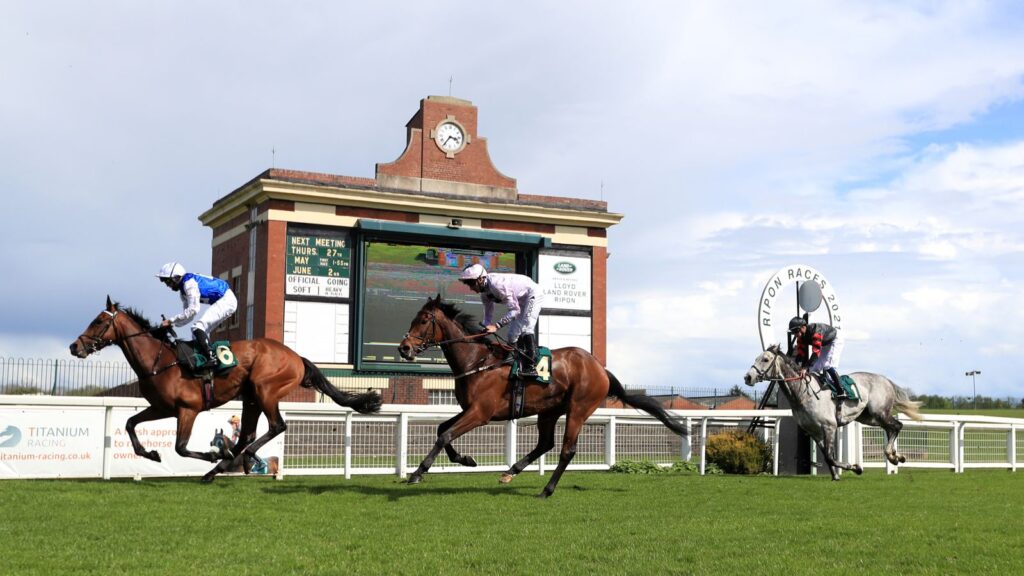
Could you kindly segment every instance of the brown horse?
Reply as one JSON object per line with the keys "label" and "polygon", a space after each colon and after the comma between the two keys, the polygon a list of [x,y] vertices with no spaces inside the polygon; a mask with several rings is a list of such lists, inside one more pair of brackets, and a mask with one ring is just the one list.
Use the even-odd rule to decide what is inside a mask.
{"label": "brown horse", "polygon": [[[70,353],[82,359],[111,344],[117,344],[138,376],[140,391],[151,405],[127,420],[126,429],[136,454],[154,461],[160,462],[159,452],[145,450],[135,434],[137,424],[174,416],[177,420],[176,451],[180,456],[220,463],[202,478],[202,482],[211,482],[217,474],[241,463],[247,464],[261,447],[285,430],[287,426],[279,410],[279,402],[298,386],[317,389],[339,404],[363,413],[373,413],[380,409],[380,399],[376,392],[353,394],[337,390],[326,379],[316,366],[278,341],[263,338],[237,341],[231,345],[238,365],[214,380],[214,400],[204,407],[201,379],[186,373],[177,361],[174,349],[167,339],[168,329],[154,328],[145,318],[130,308],[121,308],[108,297],[106,306],[70,346]],[[187,448],[195,418],[201,411],[218,406],[240,396],[243,404],[239,442],[232,451],[232,458],[222,459],[215,453],[191,451]],[[261,411],[267,418],[270,430],[259,438],[255,438],[256,427]]]}
{"label": "brown horse", "polygon": [[[453,441],[471,430],[494,420],[509,420],[512,416],[509,366],[504,360],[507,351],[481,333],[475,318],[462,312],[453,304],[442,302],[439,294],[436,299],[430,299],[417,314],[399,347],[400,356],[409,361],[433,345],[441,348],[455,376],[455,396],[463,411],[440,425],[436,443],[409,479],[410,484],[419,483],[443,448],[452,462],[468,466],[477,466],[471,457],[461,455],[450,445]],[[539,497],[550,497],[575,454],[577,441],[583,425],[607,396],[615,396],[627,405],[649,412],[678,435],[687,435],[686,426],[671,417],[656,400],[642,394],[627,394],[618,379],[604,368],[596,358],[583,349],[571,347],[553,350],[550,382],[545,386],[530,382],[525,389],[524,416],[536,415],[539,438],[536,447],[501,476],[500,482],[507,483],[543,454],[554,448],[554,430],[559,416],[566,415],[565,430],[558,465]]]}

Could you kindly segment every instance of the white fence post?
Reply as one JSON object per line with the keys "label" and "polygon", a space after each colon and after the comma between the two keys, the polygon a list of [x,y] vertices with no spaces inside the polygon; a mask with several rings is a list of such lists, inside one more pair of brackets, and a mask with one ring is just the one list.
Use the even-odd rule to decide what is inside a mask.
{"label": "white fence post", "polygon": [[516,463],[517,459],[517,443],[518,421],[511,419],[506,422],[505,431],[505,459],[506,465],[510,467]]}
{"label": "white fence post", "polygon": [[772,467],[772,474],[778,477],[779,471],[779,443],[778,434],[781,418],[775,418],[773,426],[773,431],[772,435],[773,439],[773,452],[772,456],[773,460]]}
{"label": "white fence post", "polygon": [[615,452],[616,437],[617,429],[616,431],[617,422],[615,416],[610,416],[606,425],[605,434],[605,463],[610,467],[614,466],[616,462],[616,450]]}
{"label": "white fence post", "polygon": [[399,478],[405,478],[405,473],[406,463],[408,456],[408,413],[403,412],[398,415],[396,435],[396,473]]}
{"label": "white fence post", "polygon": [[343,458],[344,475],[345,479],[351,479],[352,457],[352,412],[346,412],[344,418]]}
{"label": "white fence post", "polygon": [[957,464],[956,471],[961,474],[964,470],[964,452],[965,430],[966,423],[955,422],[957,430]]}
{"label": "white fence post", "polygon": [[705,475],[706,467],[706,447],[707,429],[708,417],[701,417],[700,458],[699,472],[701,476]]}
{"label": "white fence post", "polygon": [[1008,436],[1008,454],[1011,471],[1016,471],[1016,430],[1017,428],[1015,424],[1011,424]]}
{"label": "white fence post", "polygon": [[688,416],[685,420],[685,426],[687,433],[686,435],[680,437],[681,445],[681,457],[683,461],[689,462],[692,457],[692,447],[690,439],[692,432],[692,421]]}

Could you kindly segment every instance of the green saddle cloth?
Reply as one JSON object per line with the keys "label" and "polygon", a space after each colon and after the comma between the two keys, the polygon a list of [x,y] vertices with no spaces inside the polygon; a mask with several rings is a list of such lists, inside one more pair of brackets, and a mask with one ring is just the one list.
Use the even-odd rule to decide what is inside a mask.
{"label": "green saddle cloth", "polygon": [[[206,368],[209,360],[195,351],[194,341],[180,341],[179,339],[177,353],[180,362],[193,371],[202,370]],[[217,366],[214,367],[214,372],[218,373],[222,373],[238,365],[237,360],[230,347],[230,342],[225,340],[221,340],[211,343],[211,347],[215,354],[217,359]]]}
{"label": "green saddle cloth", "polygon": [[[536,368],[537,375],[536,380],[546,384],[550,381],[552,361],[552,354],[550,349],[546,347],[539,347]],[[510,375],[518,377],[520,372],[520,368],[518,354],[513,354],[513,366]]]}
{"label": "green saddle cloth", "polygon": [[[850,400],[860,400],[859,390],[853,379],[847,375],[840,375],[840,383]],[[833,397],[836,397],[836,391],[833,391]]]}

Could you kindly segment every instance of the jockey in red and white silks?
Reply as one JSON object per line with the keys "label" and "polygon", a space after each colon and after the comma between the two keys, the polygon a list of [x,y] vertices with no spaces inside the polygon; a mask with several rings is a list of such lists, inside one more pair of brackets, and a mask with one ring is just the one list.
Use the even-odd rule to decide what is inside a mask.
{"label": "jockey in red and white silks", "polygon": [[[488,274],[485,268],[478,263],[466,268],[460,276],[460,280],[480,295],[484,308],[484,323],[488,332],[494,332],[504,326],[509,325],[508,339],[531,361],[523,366],[529,366],[528,370],[520,373],[525,376],[536,375],[532,371],[533,360],[537,358],[537,341],[535,329],[543,304],[543,292],[540,286],[526,275],[498,273]],[[493,321],[494,305],[498,302],[504,303],[508,311],[497,321]]]}
{"label": "jockey in red and white silks", "polygon": [[813,372],[827,374],[831,379],[838,397],[842,398],[846,397],[837,371],[845,343],[840,331],[830,325],[822,323],[808,323],[804,318],[797,316],[790,321],[789,328],[794,337],[795,356],[805,368]]}

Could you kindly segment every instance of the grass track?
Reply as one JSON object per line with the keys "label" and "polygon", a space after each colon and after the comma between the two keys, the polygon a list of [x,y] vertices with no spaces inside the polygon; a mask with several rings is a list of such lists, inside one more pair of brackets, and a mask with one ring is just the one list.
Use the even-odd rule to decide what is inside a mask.
{"label": "grass track", "polygon": [[284,479],[228,477],[206,487],[191,479],[92,481],[0,481],[0,572],[7,574],[430,574],[851,574],[1014,574],[1024,572],[1018,544],[1024,531],[1024,474],[973,469],[964,474],[906,469],[894,477],[874,470],[835,484],[822,477],[653,476],[568,472],[551,500],[534,498],[548,478],[526,473],[509,486],[498,485],[495,474],[436,474],[415,487],[402,484],[392,477],[293,477]]}

